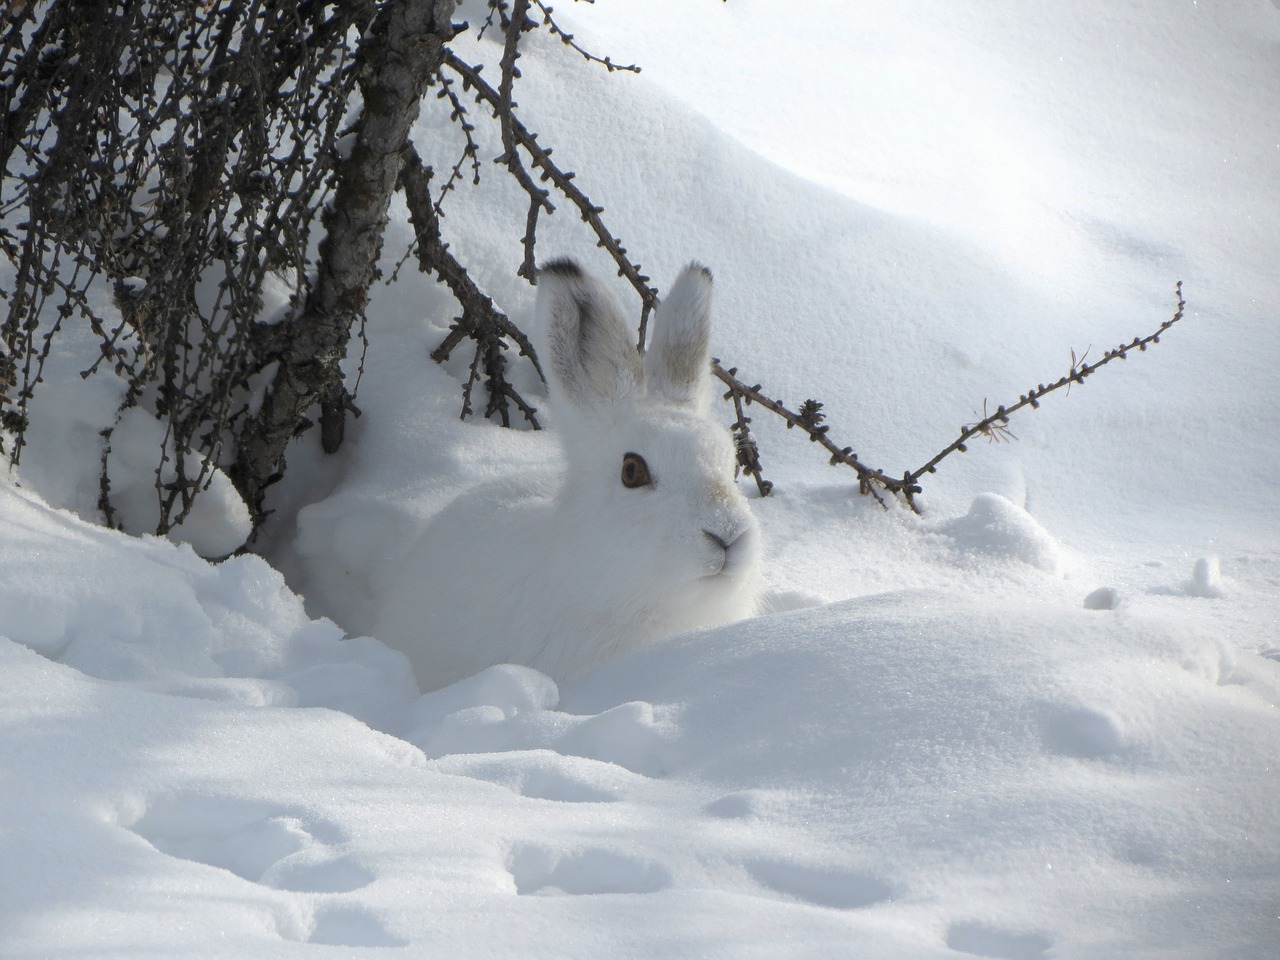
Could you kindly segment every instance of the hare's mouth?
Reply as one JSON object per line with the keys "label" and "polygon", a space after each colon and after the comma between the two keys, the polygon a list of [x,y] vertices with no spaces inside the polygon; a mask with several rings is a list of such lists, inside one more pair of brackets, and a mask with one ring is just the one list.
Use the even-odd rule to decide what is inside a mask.
{"label": "hare's mouth", "polygon": [[709,558],[708,572],[703,575],[703,579],[734,579],[746,562],[744,558],[747,551],[742,547],[746,531],[740,531],[726,538],[710,530],[704,529],[703,533],[708,542],[714,547],[714,554]]}
{"label": "hare's mouth", "polygon": [[709,557],[708,572],[702,576],[706,579],[718,577],[725,574],[729,567],[729,557],[732,546],[737,537],[727,538],[711,530],[703,528],[702,533],[712,551]]}

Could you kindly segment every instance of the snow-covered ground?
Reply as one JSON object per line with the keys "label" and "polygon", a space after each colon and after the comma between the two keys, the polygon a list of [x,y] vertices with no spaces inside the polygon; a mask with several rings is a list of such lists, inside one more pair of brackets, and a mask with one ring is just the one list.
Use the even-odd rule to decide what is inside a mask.
{"label": "snow-covered ground", "polygon": [[[775,397],[824,401],[832,437],[890,473],[919,466],[977,412],[1067,372],[1072,358],[1152,331],[1174,311],[1173,282],[1184,280],[1188,316],[1151,349],[1013,419],[1016,444],[977,445],[926,480],[923,516],[880,508],[801,437],[757,411],[754,424],[775,495],[751,502],[765,534],[772,615],[659,643],[559,686],[530,669],[500,665],[445,689],[420,695],[404,657],[363,633],[410,537],[459,491],[552,461],[551,437],[456,421],[461,363],[442,370],[426,359],[454,313],[446,294],[407,272],[374,298],[358,419],[340,457],[325,459],[303,439],[279,492],[268,554],[209,565],[188,547],[94,527],[96,437],[117,388],[74,375],[82,365],[69,339],[50,365],[21,474],[0,480],[0,957],[292,957],[306,954],[501,957],[1273,958],[1280,949],[1280,387],[1276,268],[1280,247],[1280,8],[1263,0],[1057,4],[1007,0],[906,5],[834,0],[780,6],[759,0],[603,0],[556,10],[589,46],[646,67],[642,76],[604,75],[547,37],[530,45],[518,96],[527,117],[661,287],[692,257],[717,273],[715,352]],[[524,209],[496,167],[445,221],[454,249],[522,325],[530,321],[533,292],[515,277]],[[539,251],[609,268],[567,205],[543,224]],[[243,525],[224,488],[187,532],[211,553]],[[452,163],[459,147],[433,100],[417,131],[423,154]],[[124,457],[112,487],[127,501],[146,465]],[[386,254],[397,261],[412,235],[397,206]],[[492,65],[498,50],[488,39],[463,55]],[[154,448],[141,423],[120,434]]]}

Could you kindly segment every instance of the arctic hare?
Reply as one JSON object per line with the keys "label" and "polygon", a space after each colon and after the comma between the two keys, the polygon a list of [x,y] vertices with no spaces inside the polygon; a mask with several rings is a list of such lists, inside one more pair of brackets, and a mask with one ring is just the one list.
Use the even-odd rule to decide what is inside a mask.
{"label": "arctic hare", "polygon": [[536,320],[555,423],[564,453],[563,475],[541,488],[520,480],[489,485],[459,498],[434,519],[401,564],[399,578],[379,612],[374,634],[408,654],[423,690],[436,689],[499,662],[524,663],[561,681],[610,656],[693,627],[729,622],[755,614],[761,593],[761,547],[757,524],[735,482],[735,453],[729,431],[707,417],[713,393],[708,361],[712,274],[697,263],[685,268],[654,316],[652,342],[642,359],[621,310],[606,286],[568,259],[544,265],[538,276]]}

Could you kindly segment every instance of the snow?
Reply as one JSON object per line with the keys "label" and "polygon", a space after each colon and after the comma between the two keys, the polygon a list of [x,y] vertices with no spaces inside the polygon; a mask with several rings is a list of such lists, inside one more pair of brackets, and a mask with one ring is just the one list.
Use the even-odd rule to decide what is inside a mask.
{"label": "snow", "polygon": [[[111,433],[108,466],[112,504],[121,528],[135,535],[155,531],[160,519],[160,505],[155,487],[156,464],[163,452],[165,462],[161,480],[171,484],[176,478],[174,443],[164,433],[163,427],[151,414],[139,407],[124,410]],[[208,468],[208,477],[201,481],[200,472],[203,459],[184,450],[183,468],[186,479],[201,482],[202,490],[187,516],[173,526],[170,536],[173,540],[191,544],[201,556],[220,557],[231,554],[243,544],[251,532],[252,526],[247,507],[239,497],[226,474],[215,467]]]}
{"label": "snow", "polygon": [[[1067,372],[1071,349],[1096,356],[1171,316],[1173,281],[1183,279],[1188,315],[1153,347],[1012,419],[1016,443],[972,444],[925,479],[924,515],[879,507],[799,435],[752,411],[773,496],[751,502],[765,536],[770,615],[656,642],[565,682],[507,663],[422,695],[405,656],[367,634],[418,533],[461,495],[554,465],[553,437],[457,420],[467,356],[439,369],[427,359],[456,309],[447,293],[408,272],[374,296],[359,407],[341,456],[328,459],[304,436],[274,497],[265,554],[209,563],[243,537],[245,514],[220,473],[181,543],[96,526],[98,432],[112,423],[120,385],[77,375],[93,342],[65,336],[47,367],[21,469],[0,484],[0,956],[296,957],[327,944],[335,956],[714,957],[1271,958],[1280,939],[1280,514],[1275,252],[1280,248],[1280,117],[1274,112],[1280,9],[1267,2],[888,4],[810,0],[780,18],[775,4],[613,0],[556,9],[582,42],[646,72],[606,77],[549,38],[531,44],[517,93],[526,115],[655,280],[664,283],[693,258],[716,272],[714,351],[775,397],[823,400],[833,438],[892,473],[923,463],[980,410]],[[451,247],[522,326],[532,318],[533,292],[515,276],[525,209],[496,168],[444,221]],[[113,488],[134,533],[145,528],[158,427],[130,413],[112,435]],[[542,225],[540,256],[571,255],[608,274],[610,268],[563,203]],[[428,159],[456,158],[433,101],[415,136]],[[412,237],[403,207],[393,208],[387,274]],[[518,389],[547,408],[532,371],[513,362]],[[478,122],[482,157],[498,155],[493,132]],[[494,64],[489,39],[462,55]]]}

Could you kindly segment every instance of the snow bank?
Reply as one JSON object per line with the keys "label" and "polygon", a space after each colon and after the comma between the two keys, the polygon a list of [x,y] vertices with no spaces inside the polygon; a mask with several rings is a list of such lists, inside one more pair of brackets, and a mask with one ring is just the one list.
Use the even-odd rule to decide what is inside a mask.
{"label": "snow bank", "polygon": [[83,523],[7,483],[0,483],[0,509],[5,533],[0,551],[0,634],[86,676],[134,684],[150,692],[261,706],[333,706],[372,722],[382,721],[417,692],[404,657],[370,640],[343,640],[343,632],[331,622],[310,620],[280,574],[256,556],[239,556],[213,567],[186,548],[155,537],[134,538]]}
{"label": "snow bank", "polygon": [[696,944],[704,956],[834,955],[939,957],[1266,956],[1280,835],[1270,804],[1280,763],[1280,663],[1224,643],[1185,610],[1206,600],[1160,596],[1127,611],[1084,610],[1061,580],[1007,557],[1025,600],[1012,602],[998,574],[961,562],[978,591],[920,590],[880,595],[689,635],[616,660],[561,688],[528,668],[498,666],[436,693],[416,697],[404,659],[373,640],[340,641],[333,625],[308,619],[276,573],[252,557],[211,567],[184,547],[97,529],[1,486],[0,613],[3,674],[0,822],[23,826],[5,834],[3,954],[19,958],[72,950],[85,955],[292,956],[312,945],[440,950],[463,956],[666,957]]}

